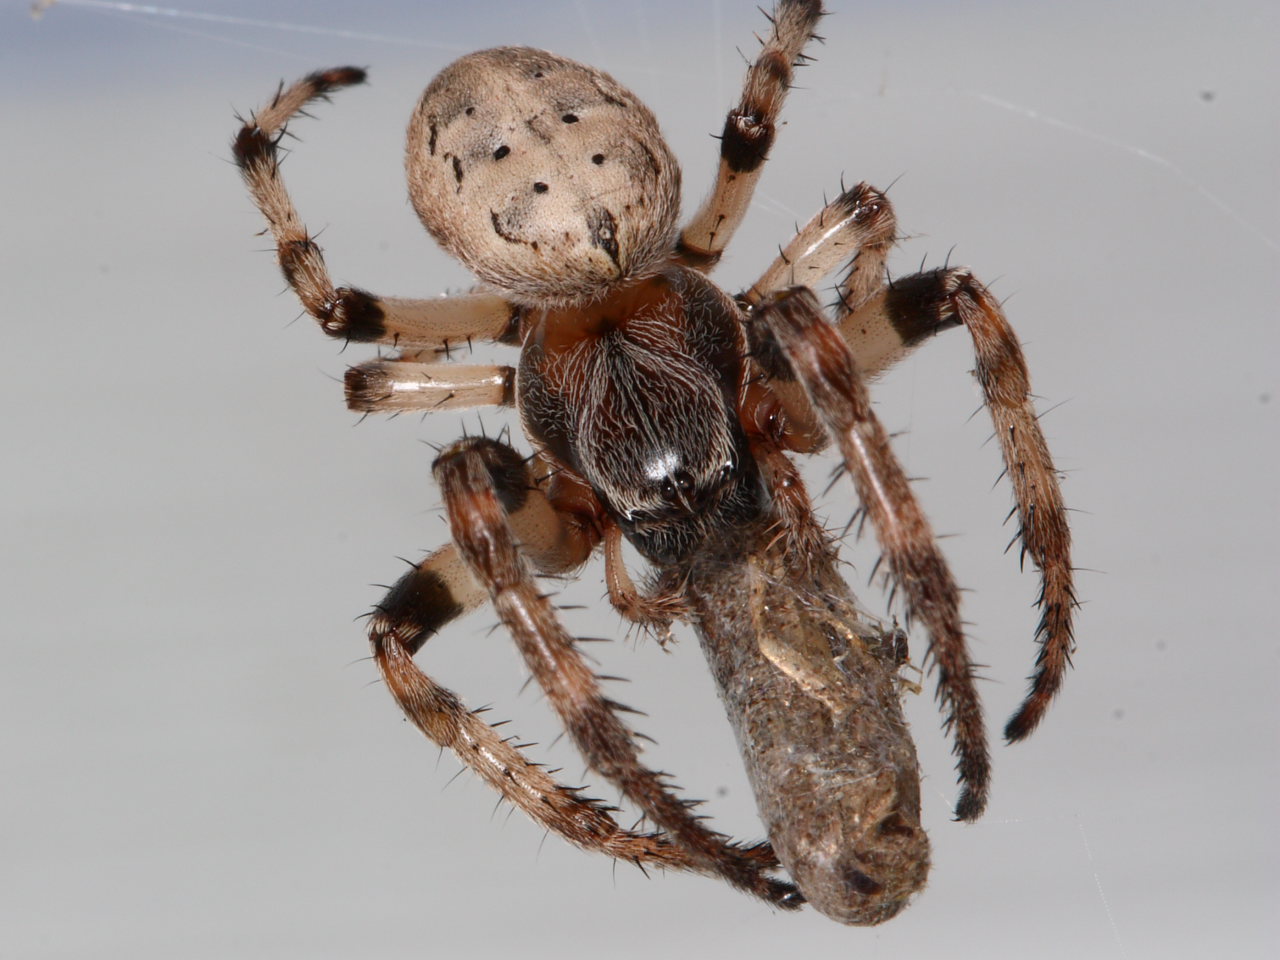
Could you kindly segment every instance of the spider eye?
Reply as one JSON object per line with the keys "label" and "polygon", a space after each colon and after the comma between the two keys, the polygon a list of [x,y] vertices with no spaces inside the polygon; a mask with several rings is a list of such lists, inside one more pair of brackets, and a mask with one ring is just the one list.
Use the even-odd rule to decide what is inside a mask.
{"label": "spider eye", "polygon": [[579,120],[578,116],[572,113],[566,113],[561,118],[564,123],[569,124],[575,123]]}
{"label": "spider eye", "polygon": [[689,471],[683,468],[678,468],[663,476],[659,484],[659,491],[663,499],[673,501],[686,497],[695,487],[695,478]]}
{"label": "spider eye", "polygon": [[500,146],[494,151],[493,156],[494,160],[500,160],[507,156],[510,152],[510,147],[504,144]]}
{"label": "spider eye", "polygon": [[599,165],[603,164],[605,159],[604,155],[602,153],[598,153],[593,155],[591,159],[594,164]]}
{"label": "spider eye", "polygon": [[542,194],[547,192],[549,188],[548,184],[540,181],[533,184],[533,188],[536,193]]}

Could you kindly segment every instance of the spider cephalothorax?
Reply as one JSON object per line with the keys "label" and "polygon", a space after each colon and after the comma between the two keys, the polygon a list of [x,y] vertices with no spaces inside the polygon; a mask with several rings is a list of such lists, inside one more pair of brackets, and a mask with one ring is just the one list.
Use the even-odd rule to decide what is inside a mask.
{"label": "spider cephalothorax", "polygon": [[[543,310],[529,320],[518,376],[518,400],[527,434],[586,480],[614,520],[648,559],[669,563],[698,548],[709,532],[740,524],[760,497],[757,473],[737,411],[737,398],[744,386],[747,347],[736,305],[701,275],[685,267],[668,263],[658,274],[635,282],[585,309]],[[679,422],[678,432],[664,426]]]}
{"label": "spider cephalothorax", "polygon": [[[332,285],[321,253],[299,220],[280,178],[277,144],[286,122],[312,100],[364,78],[354,67],[319,72],[287,88],[241,128],[234,150],[247,184],[270,225],[287,280],[329,335],[385,345],[391,354],[348,370],[347,403],[363,413],[515,405],[533,456],[493,439],[469,438],[446,448],[434,463],[453,540],[406,572],[369,619],[374,660],[406,717],[539,823],[580,846],[628,860],[715,875],[782,908],[807,902],[842,923],[878,923],[897,913],[927,880],[930,845],[920,822],[920,772],[900,704],[906,637],[862,612],[837,570],[836,548],[816,518],[791,456],[835,443],[883,550],[884,568],[923,633],[962,784],[956,817],[975,820],[986,805],[990,757],[952,575],[868,398],[865,382],[935,334],[959,326],[972,335],[978,376],[1013,489],[1022,547],[1041,572],[1040,654],[1030,693],[1004,731],[1014,741],[1034,729],[1060,686],[1072,648],[1073,585],[1066,514],[1052,462],[1035,416],[1023,354],[998,302],[966,269],[945,268],[885,282],[896,221],[883,193],[859,183],[823,208],[748,290],[733,298],[706,279],[744,216],[773,138],[782,102],[821,12],[817,0],[779,0],[768,36],[724,125],[717,185],[690,221],[677,232],[680,174],[649,110],[605,73],[541,51],[511,46],[470,55],[445,68],[424,93],[409,127],[407,159],[411,201],[429,232],[483,282],[470,295],[401,300]],[[770,842],[743,846],[716,832],[641,761],[638,743],[535,578],[571,572],[602,548],[610,602],[630,621],[661,629],[677,618],[695,625],[736,732]],[[413,657],[435,631],[489,600],[589,766],[618,787],[654,827],[651,832],[619,826],[610,808],[567,787],[417,666]],[[452,344],[475,338],[521,347],[517,366],[469,366],[442,359]],[[654,567],[650,591],[637,590],[621,558],[624,538]],[[844,263],[830,314],[809,288]]]}

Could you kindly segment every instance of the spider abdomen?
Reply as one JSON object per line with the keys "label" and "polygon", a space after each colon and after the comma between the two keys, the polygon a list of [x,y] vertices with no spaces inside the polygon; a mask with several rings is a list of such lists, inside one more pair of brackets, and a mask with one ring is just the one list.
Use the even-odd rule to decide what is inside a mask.
{"label": "spider abdomen", "polygon": [[485,281],[525,303],[586,302],[614,284],[623,284],[665,260],[674,246],[681,172],[647,106],[603,71],[530,47],[505,47],[469,54],[445,68],[424,92],[409,127],[406,161],[411,199],[424,225],[438,242]]}

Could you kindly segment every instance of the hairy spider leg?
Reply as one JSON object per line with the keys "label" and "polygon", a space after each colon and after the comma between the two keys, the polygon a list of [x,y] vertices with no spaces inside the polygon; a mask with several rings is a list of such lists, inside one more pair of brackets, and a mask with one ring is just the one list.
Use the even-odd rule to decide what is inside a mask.
{"label": "hairy spider leg", "polygon": [[896,226],[890,205],[884,194],[865,183],[859,183],[826,204],[796,235],[779,254],[761,276],[740,298],[754,307],[769,293],[797,285],[815,287],[839,266],[848,263],[849,279],[857,278],[858,285],[875,289],[883,283],[883,267],[887,253],[894,243]]}
{"label": "hairy spider leg", "polygon": [[[637,863],[706,872],[701,860],[665,834],[631,831],[620,826],[611,815],[613,809],[560,782],[543,765],[529,760],[512,737],[505,737],[464,705],[460,698],[428,677],[411,658],[445,624],[482,604],[489,594],[471,573],[454,543],[448,544],[416,565],[392,587],[370,617],[369,636],[376,664],[405,716],[433,741],[454,751],[462,762],[537,823],[582,848]],[[554,510],[540,488],[527,488],[522,477],[517,487],[507,492],[523,500],[505,515],[508,531],[528,546],[528,554],[548,573],[579,566],[594,544],[570,523],[552,522]]]}
{"label": "hairy spider leg", "polygon": [[796,287],[769,296],[753,314],[755,334],[765,347],[766,373],[775,381],[798,380],[810,404],[839,447],[863,505],[871,519],[895,583],[905,591],[908,614],[924,623],[930,634],[929,654],[938,669],[937,691],[944,710],[946,728],[953,731],[961,793],[955,809],[958,819],[977,820],[986,805],[990,765],[984,723],[960,619],[958,590],[933,533],[890,446],[888,435],[873,413],[864,383],[849,347],[826,318],[813,292],[808,287]]}
{"label": "hairy spider leg", "polygon": [[766,843],[742,846],[705,827],[685,803],[669,790],[662,775],[642,766],[634,734],[619,720],[618,713],[630,709],[603,696],[598,680],[536,583],[506,517],[525,508],[526,499],[539,493],[523,458],[507,445],[488,438],[472,438],[451,446],[432,467],[443,494],[453,540],[475,579],[485,586],[497,614],[511,634],[535,678],[590,767],[605,777],[641,808],[647,816],[692,856],[698,870],[719,875],[737,887],[784,908],[798,908],[804,901],[792,884],[766,875],[777,863]]}
{"label": "hairy spider leg", "polygon": [[485,406],[513,406],[514,400],[515,368],[504,365],[477,365],[416,361],[414,352],[405,352],[392,359],[368,361],[348,368],[344,380],[348,409],[366,413],[429,412]]}
{"label": "hairy spider leg", "polygon": [[951,268],[901,278],[857,312],[865,316],[877,310],[914,346],[935,331],[960,324],[972,335],[976,361],[975,372],[1001,448],[1005,474],[1012,485],[1019,530],[1013,542],[1020,542],[1022,558],[1029,555],[1042,576],[1037,603],[1042,613],[1034,635],[1040,645],[1028,695],[1004,727],[1004,737],[1013,742],[1024,738],[1038,725],[1061,686],[1074,648],[1074,613],[1078,605],[1074,589],[1070,531],[1058,475],[1033,405],[1027,364],[1017,338],[994,295],[966,269]]}
{"label": "hairy spider leg", "polygon": [[1019,531],[1013,540],[1021,545],[1021,557],[1029,556],[1042,575],[1037,603],[1042,612],[1034,634],[1039,647],[1029,692],[1004,728],[1004,737],[1013,742],[1024,738],[1038,725],[1061,686],[1074,648],[1074,612],[1078,605],[1074,589],[1070,531],[1058,474],[1032,402],[1029,372],[1020,344],[996,298],[965,268],[945,268],[895,279],[837,322],[847,342],[888,344],[896,338],[899,346],[875,353],[865,368],[857,345],[853,349],[860,368],[873,374],[943,330],[961,325],[969,331],[975,350],[975,371],[1002,453],[1004,472],[1012,486]]}
{"label": "hairy spider leg", "polygon": [[[836,326],[850,349],[862,378],[875,377],[940,332],[963,325],[970,331],[976,355],[976,372],[1013,489],[1023,557],[1029,554],[1042,575],[1038,603],[1042,612],[1035,634],[1040,647],[1029,693],[1004,729],[1010,741],[1021,740],[1037,726],[1061,686],[1074,646],[1075,598],[1069,527],[1057,473],[1032,403],[1028,367],[1016,336],[995,297],[965,268],[943,268],[885,281],[885,261],[895,239],[896,221],[889,199],[867,184],[858,184],[829,204],[803,228],[742,299],[752,305],[790,283],[816,284],[842,259],[850,261],[837,288]],[[781,380],[771,384],[796,419],[796,435],[812,429],[812,409],[800,401],[797,384]]]}
{"label": "hairy spider leg", "polygon": [[805,63],[804,47],[814,36],[813,31],[824,12],[819,0],[781,0],[772,13],[773,32],[748,70],[739,104],[728,112],[721,137],[719,165],[714,189],[679,235],[676,260],[707,274],[715,266],[745,215],[776,134],[776,124],[792,81],[794,68]]}
{"label": "hairy spider leg", "polygon": [[[795,236],[739,300],[753,310],[769,295],[798,284],[814,288],[844,262],[848,279],[863,287],[881,283],[885,259],[895,240],[895,223],[890,204],[881,192],[861,182],[824,206]],[[771,380],[770,389],[784,401],[791,421],[787,447],[800,452],[813,452],[823,447],[829,438],[805,397],[801,384],[792,378]],[[878,328],[863,332],[850,345],[864,374],[867,369],[864,357],[874,358],[900,345],[900,339],[890,327],[888,334]]]}
{"label": "hairy spider leg", "polygon": [[606,520],[603,542],[606,584],[610,601],[619,614],[631,622],[655,632],[660,642],[667,641],[672,620],[687,619],[691,612],[681,596],[682,592],[678,584],[654,591],[641,591],[635,584],[627,569],[622,552],[623,532],[613,521]]}
{"label": "hairy spider leg", "polygon": [[315,72],[277,93],[271,102],[244,122],[233,143],[233,153],[249,191],[268,222],[286,281],[326,334],[346,341],[371,342],[448,352],[449,346],[475,339],[512,342],[518,316],[517,309],[501,297],[487,293],[420,299],[381,297],[355,287],[334,287],[321,250],[303,223],[281,178],[279,144],[286,132],[286,124],[314,100],[327,100],[331,91],[365,81],[365,72],[359,68],[344,67]]}

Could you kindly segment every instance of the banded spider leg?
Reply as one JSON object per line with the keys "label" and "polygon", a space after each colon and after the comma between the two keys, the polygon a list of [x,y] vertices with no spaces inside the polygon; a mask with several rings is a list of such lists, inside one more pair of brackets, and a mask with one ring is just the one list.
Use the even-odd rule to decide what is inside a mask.
{"label": "banded spider leg", "polygon": [[[1042,572],[1042,617],[1036,633],[1040,650],[1030,692],[1005,729],[1008,740],[1024,738],[1040,720],[1061,683],[1073,645],[1072,618],[1074,607],[1069,532],[1056,472],[1034,412],[1025,359],[999,304],[968,270],[952,268],[925,272],[884,283],[885,261],[895,239],[895,219],[887,197],[863,183],[843,193],[807,224],[741,300],[753,309],[751,326],[757,358],[791,419],[789,447],[812,450],[828,436],[835,438],[884,550],[890,574],[905,593],[909,611],[931,631],[930,655],[938,668],[938,692],[947,712],[945,725],[955,733],[962,794],[956,808],[959,819],[977,819],[985,805],[989,766],[984,727],[959,617],[956,586],[924,516],[870,406],[864,383],[937,333],[962,324],[973,336],[979,379],[1013,487],[1022,549]],[[838,287],[837,318],[829,321],[808,286],[785,286],[817,281],[843,260],[849,264]]]}

